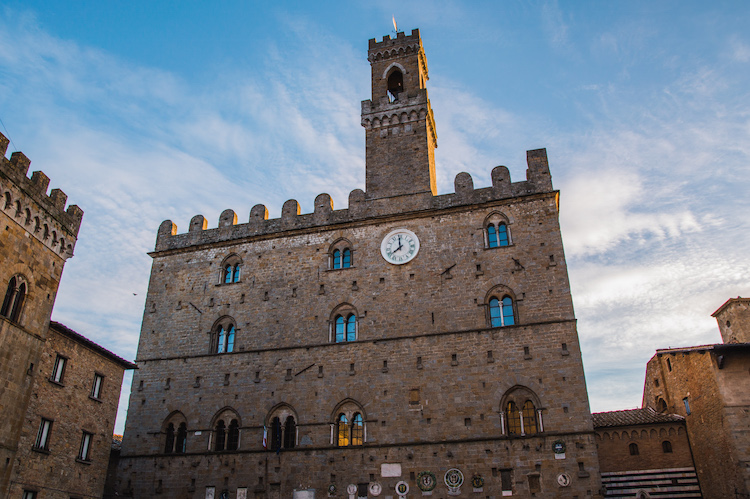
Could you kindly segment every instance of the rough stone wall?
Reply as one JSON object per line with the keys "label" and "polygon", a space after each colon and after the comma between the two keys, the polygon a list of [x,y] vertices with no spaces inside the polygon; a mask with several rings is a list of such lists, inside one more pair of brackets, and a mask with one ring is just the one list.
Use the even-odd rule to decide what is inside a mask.
{"label": "rough stone wall", "polygon": [[10,280],[15,277],[27,285],[27,294],[18,320],[12,321],[7,317],[0,317],[0,415],[5,423],[0,426],[0,461],[2,468],[0,479],[0,495],[6,491],[12,470],[22,422],[31,391],[32,379],[29,374],[30,366],[38,364],[65,260],[72,255],[83,211],[73,205],[65,209],[66,195],[57,188],[47,195],[49,180],[42,172],[34,172],[31,178],[26,177],[30,162],[21,152],[14,152],[9,160],[5,156],[9,140],[0,134],[0,250],[0,299],[4,299]]}
{"label": "rough stone wall", "polygon": [[[654,407],[657,400],[662,397],[666,402],[669,412],[685,416],[689,439],[693,452],[696,469],[704,496],[708,498],[732,497],[737,489],[741,493],[747,493],[747,478],[742,477],[747,473],[747,451],[750,435],[747,431],[749,408],[746,389],[744,402],[728,404],[725,395],[728,390],[736,392],[747,386],[747,375],[750,364],[746,358],[734,358],[738,368],[726,372],[718,368],[717,357],[709,346],[705,348],[676,349],[659,351],[647,364],[646,382],[644,392],[644,406]],[[687,398],[691,412],[688,416],[683,400]]]}
{"label": "rough stone wall", "polygon": [[750,343],[750,299],[738,297],[729,300],[712,315],[716,318],[720,331],[723,343]]}
{"label": "rough stone wall", "polygon": [[[607,472],[647,470],[694,467],[693,459],[684,424],[657,424],[651,425],[628,426],[597,429],[596,438],[601,473]],[[638,455],[630,455],[630,443],[635,443],[638,447]],[[671,442],[672,453],[664,452],[663,441]]]}
{"label": "rough stone wall", "polygon": [[[31,398],[24,418],[8,497],[21,497],[24,489],[38,491],[44,498],[101,497],[106,475],[123,373],[123,367],[76,341],[50,328],[42,355],[31,376],[34,381]],[[50,433],[48,452],[34,449],[42,417],[53,421]],[[93,434],[88,463],[78,459],[83,431]],[[50,381],[58,354],[67,358],[62,384]],[[104,376],[99,399],[90,397],[95,373]]]}

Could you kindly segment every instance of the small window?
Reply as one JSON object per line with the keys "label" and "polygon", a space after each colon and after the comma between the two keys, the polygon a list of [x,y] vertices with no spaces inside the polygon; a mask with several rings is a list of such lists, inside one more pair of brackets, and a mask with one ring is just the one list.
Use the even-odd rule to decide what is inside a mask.
{"label": "small window", "polygon": [[37,493],[36,491],[24,490],[23,493],[22,499],[37,499]]}
{"label": "small window", "polygon": [[688,399],[686,396],[684,399],[683,397],[683,401],[685,409],[687,415],[691,415],[691,411]]}
{"label": "small window", "polygon": [[91,392],[90,396],[95,399],[100,399],[102,385],[103,383],[103,376],[99,374],[95,374]]}
{"label": "small window", "polygon": [[537,425],[536,408],[531,400],[527,400],[524,404],[522,414],[523,415],[524,433],[528,435],[537,433]]}
{"label": "small window", "polygon": [[215,337],[214,349],[214,353],[229,353],[233,352],[235,340],[235,325],[229,320],[224,320],[215,326],[216,330],[213,336]]}
{"label": "small window", "polygon": [[226,427],[223,420],[219,420],[216,425],[214,435],[215,439],[214,446],[214,451],[221,451],[225,450]]}
{"label": "small window", "polygon": [[49,444],[51,429],[53,421],[46,419],[42,418],[35,443],[34,448],[44,450],[49,450]]}
{"label": "small window", "polygon": [[166,428],[166,432],[165,447],[164,452],[168,454],[174,452],[175,434],[175,429],[174,424],[170,422]]}
{"label": "small window", "polygon": [[228,257],[222,262],[220,283],[225,284],[235,283],[240,282],[241,264],[241,259],[236,255],[232,255]]}
{"label": "small window", "polygon": [[349,446],[349,432],[348,421],[345,415],[343,413],[338,416],[337,422],[337,433],[338,437],[337,442],[337,446],[342,447]]}
{"label": "small window", "polygon": [[281,448],[282,444],[282,432],[281,421],[279,417],[274,417],[271,422],[271,450],[277,450]]}
{"label": "small window", "polygon": [[500,470],[501,480],[501,486],[504,496],[509,495],[512,491],[512,470]]}
{"label": "small window", "polygon": [[335,269],[340,269],[341,267],[341,253],[338,249],[333,252],[333,263],[332,268]]}
{"label": "small window", "polygon": [[511,435],[522,435],[521,420],[521,415],[515,402],[510,401],[507,406],[508,432]]}
{"label": "small window", "polygon": [[350,268],[351,266],[351,249],[347,248],[343,250],[342,268]]}
{"label": "small window", "polygon": [[663,441],[662,444],[663,453],[671,453],[673,452],[672,447],[672,445],[670,441]]}
{"label": "small window", "polygon": [[284,427],[283,445],[285,449],[290,449],[295,447],[296,441],[296,424],[293,416],[289,415],[286,419]]}
{"label": "small window", "polygon": [[81,445],[79,450],[78,459],[84,461],[90,461],[90,450],[92,438],[92,434],[84,431],[82,435]]}
{"label": "small window", "polygon": [[356,318],[355,314],[351,313],[346,318],[342,315],[338,315],[335,320],[335,343],[344,342],[356,341]]}
{"label": "small window", "polygon": [[666,361],[667,367],[670,372],[672,371],[672,367],[671,362],[669,358],[667,358]]}
{"label": "small window", "polygon": [[227,441],[227,450],[237,450],[239,445],[239,425],[237,419],[233,419],[230,423],[228,432]]}
{"label": "small window", "polygon": [[185,453],[186,451],[187,430],[185,422],[181,422],[177,432],[177,436],[175,442],[175,453]]}
{"label": "small window", "polygon": [[342,238],[338,240],[331,245],[331,249],[329,249],[329,268],[334,270],[351,268],[353,263],[353,251],[351,248],[351,243],[347,240]]}
{"label": "small window", "polygon": [[64,374],[67,360],[64,356],[57,355],[54,366],[52,374],[50,380],[56,383],[62,384],[64,379]]}
{"label": "small window", "polygon": [[10,320],[14,322],[18,322],[25,299],[27,288],[26,284],[21,276],[15,276],[10,279],[3,302],[2,306],[0,309],[0,315],[7,317]]}
{"label": "small window", "polygon": [[497,297],[492,297],[489,302],[490,322],[491,327],[498,327],[514,325],[515,323],[513,301],[510,296],[504,296],[501,301]]}
{"label": "small window", "polygon": [[510,242],[508,228],[506,224],[502,222],[496,223],[491,222],[486,225],[487,247],[490,248],[509,246]]}
{"label": "small window", "polygon": [[639,455],[639,451],[638,446],[636,443],[632,443],[630,444],[629,445],[629,452],[631,456],[635,456]]}
{"label": "small window", "polygon": [[363,445],[364,439],[364,432],[363,419],[361,414],[358,413],[354,415],[352,422],[351,439],[351,445],[356,446]]}

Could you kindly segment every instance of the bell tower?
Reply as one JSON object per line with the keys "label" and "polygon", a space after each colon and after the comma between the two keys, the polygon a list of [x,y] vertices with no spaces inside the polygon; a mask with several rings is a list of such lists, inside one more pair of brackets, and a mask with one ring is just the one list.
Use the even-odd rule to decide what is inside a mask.
{"label": "bell tower", "polygon": [[373,39],[369,40],[368,60],[371,64],[372,99],[362,102],[361,124],[366,130],[366,198],[375,199],[429,192],[436,196],[434,150],[437,146],[437,138],[433,114],[426,87],[428,76],[427,63],[418,28],[409,35],[398,31],[395,40],[386,35],[380,43]]}

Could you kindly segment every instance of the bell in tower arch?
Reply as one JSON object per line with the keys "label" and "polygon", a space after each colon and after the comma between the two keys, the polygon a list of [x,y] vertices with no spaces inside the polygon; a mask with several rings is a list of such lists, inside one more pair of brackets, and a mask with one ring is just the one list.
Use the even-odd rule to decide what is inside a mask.
{"label": "bell in tower arch", "polygon": [[389,101],[391,103],[399,100],[399,94],[403,92],[403,75],[399,69],[395,68],[388,77],[387,84],[387,89]]}

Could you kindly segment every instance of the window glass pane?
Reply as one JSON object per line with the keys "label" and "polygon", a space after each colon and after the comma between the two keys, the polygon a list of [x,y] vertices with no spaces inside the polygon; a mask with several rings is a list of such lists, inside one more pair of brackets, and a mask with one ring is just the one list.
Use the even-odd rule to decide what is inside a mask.
{"label": "window glass pane", "polygon": [[348,426],[348,422],[346,417],[344,414],[340,414],[338,421],[338,446],[349,446]]}
{"label": "window glass pane", "polygon": [[226,334],[223,328],[223,327],[220,326],[218,335],[217,352],[218,353],[223,353],[225,350],[225,346]]}
{"label": "window glass pane", "polygon": [[16,280],[14,276],[9,282],[6,292],[2,307],[0,310],[0,315],[9,316],[10,314],[11,301],[12,301],[15,292]]}
{"label": "window glass pane", "polygon": [[235,334],[235,330],[233,325],[230,325],[227,337],[227,345],[226,352],[232,352],[233,350],[234,340]]}
{"label": "window glass pane", "polygon": [[164,453],[172,453],[174,446],[174,424],[170,422],[166,430],[166,435]]}
{"label": "window glass pane", "polygon": [[238,264],[234,267],[233,280],[234,284],[235,283],[239,282],[240,278],[240,270],[241,266],[242,265]]}
{"label": "window glass pane", "polygon": [[503,298],[502,303],[503,325],[507,326],[510,325],[514,325],[514,321],[513,306],[512,299],[507,296]]}
{"label": "window glass pane", "polygon": [[91,434],[84,432],[82,437],[81,450],[80,448],[79,458],[82,460],[87,461],[88,459],[89,448],[90,446]]}
{"label": "window glass pane", "polygon": [[42,449],[47,449],[49,441],[49,435],[51,427],[52,422],[42,418],[41,422],[37,437],[36,447]]}
{"label": "window glass pane", "polygon": [[62,383],[64,371],[65,363],[66,359],[57,355],[52,379],[58,383]]}
{"label": "window glass pane", "polygon": [[493,248],[498,246],[498,242],[496,230],[494,226],[495,225],[490,224],[487,228],[488,238],[488,247]]}
{"label": "window glass pane", "polygon": [[498,298],[491,298],[489,303],[490,311],[491,327],[498,327],[502,326],[501,310]]}
{"label": "window glass pane", "polygon": [[346,341],[356,341],[356,318],[354,314],[350,314],[348,318],[347,323],[347,337]]}
{"label": "window glass pane", "polygon": [[351,252],[348,248],[343,251],[343,268],[349,268],[351,265]]}
{"label": "window glass pane", "polygon": [[232,270],[231,266],[227,265],[224,270],[224,282],[227,283],[231,283],[232,275]]}
{"label": "window glass pane", "polygon": [[216,426],[215,437],[215,449],[213,450],[219,451],[223,451],[225,448],[225,436],[226,434],[224,421],[219,421]]}
{"label": "window glass pane", "polygon": [[345,330],[344,320],[343,316],[337,316],[335,323],[335,342],[343,342],[345,339]]}
{"label": "window glass pane", "polygon": [[341,268],[341,255],[339,250],[335,250],[333,254],[333,269],[337,269]]}
{"label": "window glass pane", "polygon": [[354,417],[352,423],[352,438],[351,436],[352,445],[363,445],[364,441],[364,432],[363,419],[361,414],[357,413]]}
{"label": "window glass pane", "polygon": [[94,398],[100,398],[101,385],[102,383],[103,377],[97,374],[95,374],[94,379],[94,383],[92,389],[91,396]]}
{"label": "window glass pane", "polygon": [[512,435],[515,434],[521,435],[521,415],[515,403],[511,401],[508,404],[507,409],[508,429],[508,433]]}
{"label": "window glass pane", "polygon": [[181,423],[178,430],[175,448],[175,452],[182,453],[186,453],[186,440],[187,434],[186,423]]}
{"label": "window glass pane", "polygon": [[289,449],[294,448],[296,441],[296,427],[295,422],[293,416],[288,416],[285,423],[284,432],[284,448]]}
{"label": "window glass pane", "polygon": [[278,450],[281,446],[281,423],[279,417],[274,417],[272,421],[272,427],[271,438],[272,436],[271,445],[271,450]]}
{"label": "window glass pane", "polygon": [[230,424],[229,427],[227,443],[227,450],[237,450],[239,443],[239,428],[237,420],[233,419]]}
{"label": "window glass pane", "polygon": [[499,246],[507,246],[509,245],[509,241],[507,231],[507,226],[504,224],[499,224],[498,227],[498,242]]}
{"label": "window glass pane", "polygon": [[523,412],[524,434],[533,434],[537,433],[536,411],[533,403],[529,400],[524,403]]}

